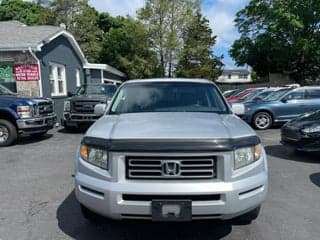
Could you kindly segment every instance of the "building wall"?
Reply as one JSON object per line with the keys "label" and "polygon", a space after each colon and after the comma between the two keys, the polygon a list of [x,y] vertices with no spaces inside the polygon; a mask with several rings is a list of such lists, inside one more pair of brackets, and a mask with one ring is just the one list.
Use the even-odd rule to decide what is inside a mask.
{"label": "building wall", "polygon": [[80,69],[80,75],[81,83],[84,84],[84,76],[83,65],[80,59],[67,38],[63,36],[60,36],[42,47],[42,51],[36,53],[37,57],[41,60],[41,66],[42,88],[44,97],[50,97],[54,100],[55,104],[56,112],[59,119],[61,119],[63,115],[63,109],[64,101],[68,96],[56,97],[51,97],[51,87],[49,77],[49,63],[56,63],[65,66],[67,83],[67,92],[75,92],[77,88],[76,83],[76,69]]}
{"label": "building wall", "polygon": [[[0,80],[0,84],[2,84],[12,90],[17,92],[20,95],[26,96],[39,97],[40,95],[40,86],[39,81],[15,81],[15,79],[12,71],[12,81],[6,81]],[[12,66],[12,68],[14,64],[37,64],[37,62],[34,58],[28,51],[24,52],[20,51],[11,51],[7,52],[1,52],[0,55],[0,67],[2,63],[3,64],[8,64]]]}
{"label": "building wall", "polygon": [[104,80],[110,80],[125,81],[125,78],[122,77],[106,71],[104,69],[103,72],[103,76],[102,76],[101,75],[101,70],[99,69],[86,69],[87,73],[87,77],[86,82],[89,83],[100,83],[102,82],[102,78],[103,77]]}
{"label": "building wall", "polygon": [[247,78],[241,78],[240,79],[239,74],[231,74],[231,78],[228,77],[230,77],[229,74],[225,74],[221,75],[218,79],[217,82],[225,83],[242,82],[251,82],[252,80],[250,73]]}

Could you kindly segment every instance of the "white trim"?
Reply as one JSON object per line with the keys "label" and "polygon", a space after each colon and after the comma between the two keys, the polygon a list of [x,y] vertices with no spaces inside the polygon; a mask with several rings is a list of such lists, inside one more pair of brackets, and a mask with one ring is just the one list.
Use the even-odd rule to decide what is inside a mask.
{"label": "white trim", "polygon": [[96,64],[88,63],[83,66],[85,70],[86,69],[91,69],[104,70],[116,75],[123,77],[126,77],[126,75],[122,72],[111,66],[106,64]]}
{"label": "white trim", "polygon": [[33,49],[29,48],[29,52],[37,62],[39,70],[39,85],[40,93],[39,91],[40,97],[43,97],[42,79],[41,70],[41,66],[40,61],[33,51],[31,50]]}

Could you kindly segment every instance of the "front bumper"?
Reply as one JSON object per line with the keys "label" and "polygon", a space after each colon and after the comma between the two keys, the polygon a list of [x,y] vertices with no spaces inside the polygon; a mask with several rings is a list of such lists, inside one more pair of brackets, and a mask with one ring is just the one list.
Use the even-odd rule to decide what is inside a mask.
{"label": "front bumper", "polygon": [[51,114],[51,115],[34,118],[28,119],[20,119],[16,121],[17,126],[20,133],[25,134],[32,134],[44,132],[49,130],[52,129],[57,121],[57,119],[56,114]]}
{"label": "front bumper", "polygon": [[320,134],[302,135],[299,129],[295,129],[284,127],[282,128],[281,139],[281,144],[296,149],[300,151],[309,152],[319,152],[320,150]]}
{"label": "front bumper", "polygon": [[[260,205],[265,200],[268,189],[268,176],[265,155],[263,158],[248,168],[250,173],[242,173],[250,177],[241,178],[237,178],[233,181],[224,181],[216,179],[207,181],[196,180],[182,181],[171,181],[131,180],[125,179],[121,172],[125,172],[125,167],[121,158],[117,162],[113,162],[113,167],[112,172],[117,176],[118,180],[109,180],[99,177],[99,172],[103,174],[103,170],[93,167],[85,162],[81,158],[76,162],[75,190],[76,196],[79,202],[93,211],[108,218],[119,220],[124,219],[141,219],[152,220],[151,200],[131,199],[124,199],[124,195],[144,197],[145,195],[157,196],[161,195],[174,196],[166,200],[175,200],[175,196],[190,196],[213,195],[221,196],[215,200],[198,200],[192,201],[192,220],[213,219],[231,219],[250,211]],[[226,156],[225,163],[220,164],[228,168],[230,164],[225,164],[231,159]],[[227,175],[227,168],[225,172],[219,175]],[[97,177],[92,175],[98,174]]]}
{"label": "front bumper", "polygon": [[76,113],[64,113],[64,117],[61,121],[62,126],[78,127],[80,125],[91,124],[93,123],[101,117],[95,114],[82,114]]}

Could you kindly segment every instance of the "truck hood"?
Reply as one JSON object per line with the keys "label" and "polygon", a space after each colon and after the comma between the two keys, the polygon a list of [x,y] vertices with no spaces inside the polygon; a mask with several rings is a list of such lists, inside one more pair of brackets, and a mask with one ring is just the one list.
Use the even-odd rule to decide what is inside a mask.
{"label": "truck hood", "polygon": [[25,97],[13,95],[0,95],[1,100],[6,102],[8,104],[12,103],[20,105],[30,105],[37,104],[41,102],[45,102],[52,101],[51,99],[45,98],[39,98]]}
{"label": "truck hood", "polygon": [[87,131],[86,136],[98,138],[119,140],[124,139],[190,139],[226,139],[251,136],[256,136],[255,132],[244,122],[234,115],[230,114],[221,115],[213,113],[188,113],[184,112],[182,113],[136,113],[116,115],[106,115],[101,118]]}
{"label": "truck hood", "polygon": [[80,96],[75,96],[68,99],[71,101],[100,101],[98,102],[105,103],[109,98],[107,96],[103,95],[91,95],[89,96],[84,95]]}

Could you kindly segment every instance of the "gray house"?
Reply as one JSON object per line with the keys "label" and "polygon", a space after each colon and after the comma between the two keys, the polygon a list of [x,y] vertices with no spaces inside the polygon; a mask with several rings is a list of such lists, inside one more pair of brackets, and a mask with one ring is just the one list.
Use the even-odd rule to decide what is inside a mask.
{"label": "gray house", "polygon": [[7,22],[0,22],[0,83],[21,95],[36,97],[49,97],[54,99],[57,113],[60,118],[63,113],[63,102],[69,92],[75,92],[80,85],[85,83],[96,82],[96,76],[98,71],[102,75],[101,82],[105,82],[108,80],[115,83],[119,83],[125,80],[125,75],[119,71],[107,65],[99,64],[92,64],[88,63],[83,53],[74,37],[62,27],[48,26],[27,26],[17,21],[9,21]]}

